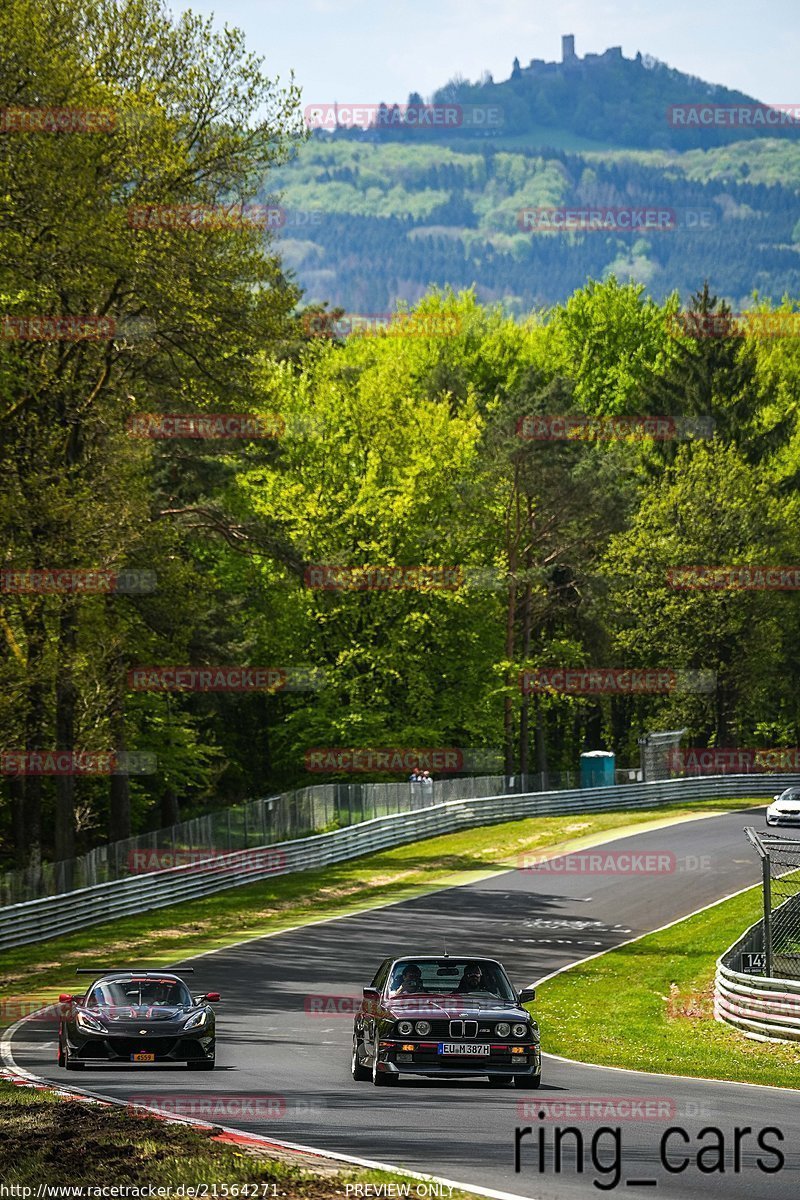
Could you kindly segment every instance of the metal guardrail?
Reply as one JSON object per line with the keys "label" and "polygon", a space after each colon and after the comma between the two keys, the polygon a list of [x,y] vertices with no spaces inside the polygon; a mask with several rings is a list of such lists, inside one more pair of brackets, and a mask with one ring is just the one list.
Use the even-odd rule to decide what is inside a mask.
{"label": "metal guardrail", "polygon": [[[153,873],[132,876],[62,894],[0,908],[0,949],[44,940],[100,923],[174,904],[277,875],[311,870],[402,844],[466,828],[541,815],[658,807],[688,799],[773,796],[776,776],[746,775],[660,781],[591,789],[503,795],[486,798],[454,800],[425,809],[381,817],[335,831],[230,854]],[[800,782],[800,777],[777,776],[784,786]]]}
{"label": "metal guardrail", "polygon": [[[426,784],[403,781],[368,783],[357,781],[317,784],[268,797],[263,797],[195,817],[166,828],[153,830],[97,847],[80,856],[59,862],[42,862],[0,873],[0,907],[73,891],[222,854],[305,837],[395,813],[412,811],[453,800],[574,788],[579,781],[575,772],[532,774],[507,778],[501,775],[442,778]],[[629,772],[618,772],[617,783],[628,782]]]}
{"label": "metal guardrail", "polygon": [[739,960],[742,953],[764,953],[763,920],[759,920],[744,933],[717,961],[714,995],[714,1014],[716,1019],[731,1025],[749,1036],[759,1040],[800,1041],[800,980],[761,976],[734,969],[730,964]]}

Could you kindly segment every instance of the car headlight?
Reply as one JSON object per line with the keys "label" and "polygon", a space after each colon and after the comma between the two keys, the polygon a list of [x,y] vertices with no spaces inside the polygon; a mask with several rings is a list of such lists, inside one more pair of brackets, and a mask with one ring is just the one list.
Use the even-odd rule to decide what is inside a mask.
{"label": "car headlight", "polygon": [[523,1038],[527,1036],[529,1032],[529,1026],[524,1023],[514,1023],[512,1031],[515,1038]]}
{"label": "car headlight", "polygon": [[403,1020],[405,1021],[399,1021],[397,1025],[397,1032],[402,1036],[409,1036],[413,1031],[414,1027],[411,1021]]}
{"label": "car headlight", "polygon": [[77,1025],[82,1029],[93,1032],[105,1033],[107,1030],[98,1020],[84,1012],[79,1011],[76,1018]]}
{"label": "car headlight", "polygon": [[505,1038],[508,1037],[511,1031],[511,1027],[509,1023],[505,1022],[501,1022],[496,1025],[495,1030],[497,1036]]}
{"label": "car headlight", "polygon": [[188,1019],[184,1027],[185,1030],[188,1030],[201,1027],[206,1023],[207,1015],[204,1009]]}
{"label": "car headlight", "polygon": [[417,1034],[421,1036],[425,1036],[429,1034],[431,1030],[431,1024],[427,1021],[423,1020],[415,1023],[414,1027]]}

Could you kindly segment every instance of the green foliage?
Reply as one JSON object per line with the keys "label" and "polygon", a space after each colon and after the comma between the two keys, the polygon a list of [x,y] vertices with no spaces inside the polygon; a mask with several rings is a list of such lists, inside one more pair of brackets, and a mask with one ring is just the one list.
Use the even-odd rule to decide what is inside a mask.
{"label": "green foliage", "polygon": [[[6,569],[132,568],[154,572],[157,590],[141,595],[0,594],[0,748],[144,751],[157,755],[157,773],[128,779],[3,779],[0,783],[0,857],[28,865],[255,795],[309,783],[304,754],[313,747],[449,747],[502,753],[506,774],[575,770],[581,750],[606,745],[635,766],[637,736],[667,720],[701,744],[798,739],[795,594],[679,591],[666,585],[666,570],[684,565],[797,564],[800,355],[797,338],[691,338],[676,325],[677,294],[658,300],[607,271],[610,261],[648,270],[672,237],[576,239],[575,288],[554,308],[532,301],[531,262],[544,267],[564,257],[563,239],[524,236],[515,222],[519,206],[623,197],[628,177],[618,163],[511,151],[465,153],[442,145],[314,141],[286,165],[302,136],[295,89],[279,90],[247,55],[238,32],[219,32],[191,14],[172,20],[154,0],[109,0],[92,0],[89,9],[13,0],[0,39],[8,45],[0,105],[110,108],[119,118],[106,134],[8,134],[0,146],[0,304],[9,317],[107,315],[117,328],[94,340],[0,339],[0,520]],[[205,228],[132,228],[129,206],[222,205],[270,198],[283,185],[285,206],[327,204],[330,221],[287,244],[314,272],[320,294],[301,297],[268,235],[240,219]],[[663,666],[714,673],[714,691],[635,697],[523,695],[519,674],[542,666]],[[249,666],[318,671],[302,688],[252,694],[136,692],[127,676],[135,665]],[[539,440],[520,435],[524,418],[639,416],[707,418],[710,437]],[[141,413],[260,414],[273,434],[227,441],[131,437],[128,418]],[[313,566],[451,569],[452,585],[325,590],[308,585]],[[355,292],[355,312],[385,314],[407,295],[390,328],[348,332],[333,284]],[[765,199],[755,151],[733,207]],[[503,287],[475,287],[467,249],[491,262]],[[427,288],[441,264],[459,259],[464,288]],[[706,285],[690,303],[702,319],[728,311]],[[407,271],[386,255],[396,234],[414,258]],[[653,162],[626,165],[642,186],[654,186]],[[682,167],[660,159],[661,180]],[[795,319],[788,298],[777,313]]]}

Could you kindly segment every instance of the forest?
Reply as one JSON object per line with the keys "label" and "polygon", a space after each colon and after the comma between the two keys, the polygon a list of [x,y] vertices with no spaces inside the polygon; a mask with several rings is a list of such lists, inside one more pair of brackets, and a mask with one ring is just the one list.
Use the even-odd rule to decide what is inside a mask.
{"label": "forest", "polygon": [[[233,31],[218,32],[196,15],[169,20],[156,0],[125,0],[122,23],[108,0],[90,0],[77,12],[11,0],[1,34],[3,108],[113,113],[102,127],[9,133],[0,143],[1,434],[0,711],[0,858],[6,867],[55,858],[244,799],[338,776],[309,775],[309,752],[327,747],[460,747],[500,754],[507,771],[574,769],[582,749],[614,748],[622,765],[637,763],[637,738],[648,729],[686,728],[688,746],[794,747],[798,743],[798,593],[792,587],[686,586],[687,567],[796,567],[800,562],[798,381],[800,354],[789,298],[779,304],[781,336],[770,336],[770,321],[740,328],[729,319],[701,258],[695,257],[691,297],[655,297],[584,258],[563,301],[536,306],[501,262],[498,277],[526,302],[516,314],[480,296],[469,270],[450,287],[434,285],[431,248],[418,249],[431,285],[392,321],[343,334],[337,296],[303,297],[277,238],[241,215],[272,189],[305,134],[297,90],[269,79]],[[533,672],[665,672],[704,685],[590,693],[528,686]],[[212,222],[130,222],[141,206],[165,212],[199,206],[225,216]],[[789,231],[791,207],[779,187],[763,191]],[[388,220],[369,228],[375,256],[386,254]],[[42,770],[54,754],[73,755],[74,770]],[[364,294],[362,312],[388,308],[385,296]],[[750,259],[742,263],[742,292],[756,287]]]}
{"label": "forest", "polygon": [[[478,299],[520,316],[537,307],[561,304],[589,278],[644,283],[648,294],[663,303],[676,290],[686,303],[702,278],[735,309],[749,307],[754,292],[777,303],[800,290],[800,152],[795,144],[770,138],[681,153],[605,151],[577,154],[562,150],[522,147],[512,150],[489,144],[439,146],[414,142],[368,144],[346,137],[320,138],[315,135],[288,164],[278,167],[265,182],[260,199],[281,192],[280,249],[311,304],[329,302],[354,312],[384,312],[399,299],[416,304],[431,284],[460,290],[474,285]],[[664,230],[535,231],[523,214],[553,208],[603,207],[620,210],[654,207],[670,215]]]}

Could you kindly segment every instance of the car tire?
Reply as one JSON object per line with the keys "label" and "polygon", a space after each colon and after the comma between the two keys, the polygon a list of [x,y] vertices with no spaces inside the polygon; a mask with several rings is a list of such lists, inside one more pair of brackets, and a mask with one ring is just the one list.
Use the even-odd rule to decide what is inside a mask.
{"label": "car tire", "polygon": [[359,1049],[359,1042],[354,1034],[353,1041],[353,1048],[351,1060],[351,1072],[353,1080],[357,1082],[369,1082],[372,1078],[372,1072],[362,1064]]}
{"label": "car tire", "polygon": [[514,1085],[518,1088],[522,1089],[526,1088],[534,1090],[538,1089],[541,1084],[541,1073],[533,1076],[522,1076],[520,1075],[514,1076]]}
{"label": "car tire", "polygon": [[213,1070],[215,1067],[215,1059],[207,1060],[191,1060],[186,1063],[189,1070]]}
{"label": "car tire", "polygon": [[384,1086],[391,1086],[396,1084],[398,1077],[395,1075],[378,1071],[377,1067],[378,1063],[377,1052],[373,1062],[371,1074],[372,1084],[377,1087]]}
{"label": "car tire", "polygon": [[64,1042],[64,1060],[63,1065],[67,1071],[72,1071],[83,1070],[86,1065],[82,1062],[74,1060],[69,1051],[68,1043]]}
{"label": "car tire", "polygon": [[62,1040],[59,1038],[57,1056],[57,1063],[58,1067],[63,1069],[65,1066],[65,1061],[64,1046]]}

